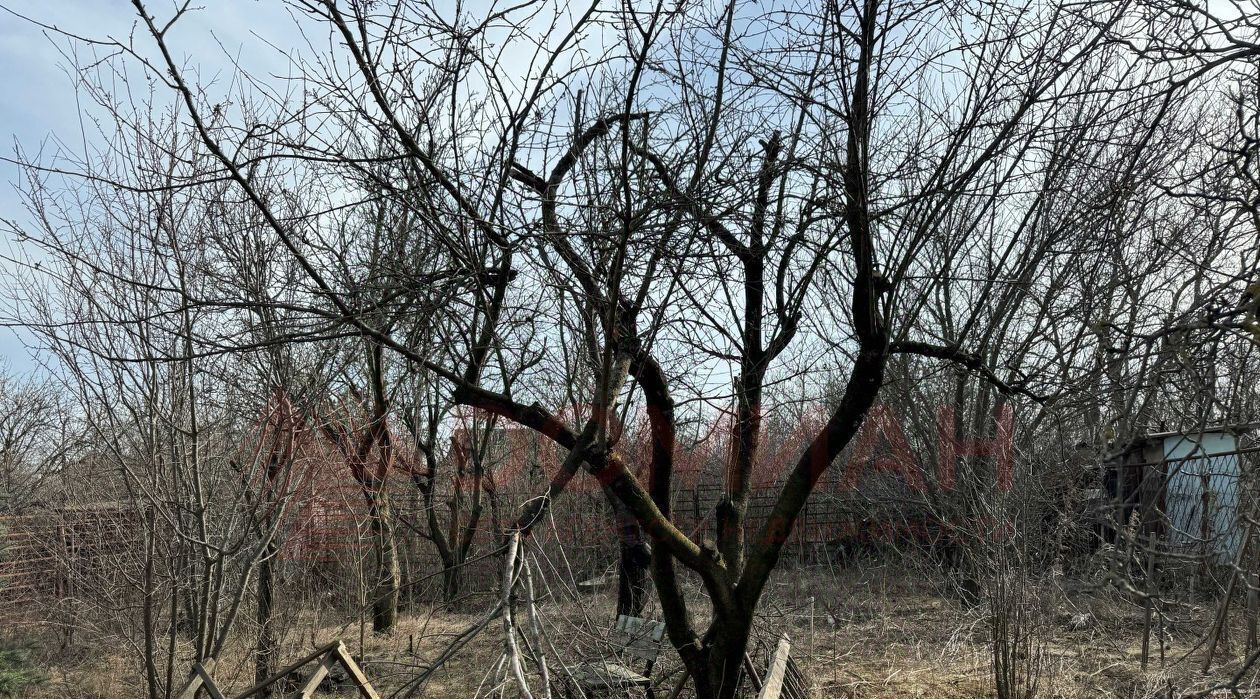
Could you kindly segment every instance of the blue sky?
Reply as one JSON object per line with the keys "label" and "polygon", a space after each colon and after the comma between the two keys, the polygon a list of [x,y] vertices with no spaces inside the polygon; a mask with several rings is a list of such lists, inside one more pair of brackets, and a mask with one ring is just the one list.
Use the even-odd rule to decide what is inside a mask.
{"label": "blue sky", "polygon": [[[160,63],[153,41],[139,22],[130,0],[0,0],[0,145],[0,186],[0,217],[23,227],[30,219],[15,188],[21,172],[11,159],[35,160],[47,164],[59,151],[74,154],[93,151],[90,118],[95,107],[78,94],[75,66],[89,64],[109,50],[95,48],[38,25],[46,25],[71,35],[127,43],[134,38],[134,49]],[[212,82],[211,92],[227,91],[237,61],[255,77],[290,73],[285,51],[309,52],[287,5],[280,0],[194,0],[204,7],[182,18],[170,33],[168,43],[176,61],[187,68],[185,75],[202,87]],[[42,374],[38,356],[26,347],[20,331],[0,327],[0,372]],[[528,40],[506,46],[495,77],[508,84],[525,84],[524,75],[541,67]],[[546,44],[554,44],[568,33],[564,15],[571,21],[585,8],[555,0],[559,26],[548,31]],[[597,56],[620,42],[618,36],[595,31],[579,40],[579,46]],[[507,0],[464,0],[464,11],[476,16],[492,1],[500,8],[518,4]],[[159,23],[172,16],[173,0],[147,0]],[[0,257],[20,257],[7,234],[0,234]],[[13,317],[6,298],[0,293],[0,318]],[[455,3],[440,0],[434,5],[444,12]],[[717,383],[729,386],[730,377],[722,375]],[[322,49],[319,38],[312,36],[316,52]],[[134,61],[126,61],[137,76],[140,72]],[[549,13],[542,12],[538,21],[549,22]],[[174,102],[177,96],[171,92],[163,98]]]}
{"label": "blue sky", "polygon": [[[18,17],[14,13],[83,37],[125,39],[134,33],[137,46],[150,47],[152,42],[135,23],[137,18],[131,3],[126,0],[0,0],[0,109],[0,155],[12,159],[19,147],[28,157],[41,151],[49,153],[63,147],[81,152],[80,108],[67,54],[78,49],[80,57],[90,55],[86,49]],[[244,63],[265,71],[283,65],[283,58],[262,39],[282,47],[293,46],[298,38],[287,9],[277,0],[203,0],[204,9],[188,14],[172,32],[172,41],[206,77],[228,72],[225,50],[236,53]],[[0,217],[21,222],[29,219],[14,188],[19,169],[10,162],[0,162]],[[0,327],[0,355],[10,371],[25,373],[39,369],[15,331]],[[171,4],[166,0],[150,2],[158,16],[168,15]],[[0,252],[8,255],[13,241],[0,240]]]}
{"label": "blue sky", "polygon": [[[130,42],[139,53],[157,58],[153,42],[141,25],[129,0],[0,0],[0,75],[4,75],[0,95],[0,156],[13,159],[20,148],[27,158],[47,164],[56,152],[92,150],[92,135],[82,136],[80,105],[73,73],[74,63],[87,64],[103,52],[38,26],[37,22],[77,36]],[[183,17],[169,34],[169,46],[202,88],[209,82],[226,91],[237,61],[256,77],[290,73],[286,51],[303,52],[307,47],[289,7],[280,0],[197,0],[202,7]],[[10,162],[0,162],[0,217],[23,224],[29,217],[14,187],[20,169]],[[15,372],[38,371],[38,365],[13,330],[0,327],[0,362]],[[174,13],[175,0],[148,0],[149,10],[161,23]],[[503,64],[526,70],[532,56],[523,54]],[[461,2],[463,12],[484,12],[487,2]],[[0,241],[0,255],[11,256],[12,242],[6,238]],[[455,4],[438,2],[440,12]],[[500,8],[514,4],[489,0]],[[569,7],[570,18],[581,10]],[[12,315],[1,307],[0,317]],[[320,37],[312,37],[318,51]]]}

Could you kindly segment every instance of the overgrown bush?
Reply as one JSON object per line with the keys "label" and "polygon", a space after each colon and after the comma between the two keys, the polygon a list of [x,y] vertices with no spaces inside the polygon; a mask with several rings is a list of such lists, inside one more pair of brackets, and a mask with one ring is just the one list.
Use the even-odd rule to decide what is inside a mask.
{"label": "overgrown bush", "polygon": [[11,642],[0,640],[0,696],[16,696],[25,688],[42,683],[45,679],[41,673],[30,666],[29,650]]}

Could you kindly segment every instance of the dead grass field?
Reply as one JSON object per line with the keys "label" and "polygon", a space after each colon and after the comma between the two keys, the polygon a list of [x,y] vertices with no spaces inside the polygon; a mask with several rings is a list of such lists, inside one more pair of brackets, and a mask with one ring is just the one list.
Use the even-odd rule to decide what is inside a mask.
{"label": "dead grass field", "polygon": [[[829,571],[818,569],[781,570],[760,619],[754,657],[761,663],[764,645],[785,632],[793,642],[793,654],[810,679],[814,697],[972,699],[994,696],[986,605],[968,610],[911,569],[872,565],[860,570]],[[1168,697],[1170,683],[1176,696],[1232,673],[1242,654],[1243,631],[1231,628],[1211,678],[1198,674],[1202,651],[1190,653],[1213,613],[1206,606],[1180,608],[1165,637],[1162,668],[1158,638],[1153,638],[1147,671],[1141,670],[1142,613],[1133,603],[1066,584],[1046,580],[1037,587],[1037,606],[1042,612],[1036,634],[1040,673],[1037,696],[1067,699],[1098,697]],[[283,661],[302,655],[314,645],[341,638],[356,656],[363,658],[367,673],[383,696],[391,696],[411,680],[479,617],[474,602],[466,612],[427,606],[410,609],[391,636],[360,635],[358,620],[333,625],[304,612],[289,616]],[[75,654],[60,653],[38,645],[37,658],[50,680],[26,696],[119,699],[141,696],[139,670],[123,648],[103,646]],[[573,660],[599,653],[602,634],[614,616],[607,596],[577,598],[558,592],[540,606],[558,656]],[[489,682],[501,654],[502,630],[497,620],[432,676],[420,696],[446,699],[499,693]],[[253,682],[246,641],[227,650],[216,674],[223,688],[241,690]],[[667,647],[653,674],[667,696],[679,679],[680,662]]]}

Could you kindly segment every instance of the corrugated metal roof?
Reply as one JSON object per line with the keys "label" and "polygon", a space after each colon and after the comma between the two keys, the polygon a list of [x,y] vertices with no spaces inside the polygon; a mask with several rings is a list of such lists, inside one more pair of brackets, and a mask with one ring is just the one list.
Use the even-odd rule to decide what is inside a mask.
{"label": "corrugated metal roof", "polygon": [[1226,424],[1207,426],[1201,429],[1178,430],[1150,433],[1133,441],[1160,439],[1177,436],[1191,437],[1198,435],[1221,433],[1227,433],[1236,435],[1260,428],[1260,422],[1252,422],[1236,424]]}

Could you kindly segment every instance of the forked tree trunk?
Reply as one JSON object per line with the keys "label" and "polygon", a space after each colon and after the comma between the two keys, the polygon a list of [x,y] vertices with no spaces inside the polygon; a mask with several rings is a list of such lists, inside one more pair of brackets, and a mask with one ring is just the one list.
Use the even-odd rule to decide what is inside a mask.
{"label": "forked tree trunk", "polygon": [[744,680],[743,665],[751,630],[752,616],[741,613],[715,622],[711,628],[702,648],[705,672],[696,679],[695,686],[697,699],[735,699],[741,696],[741,686]]}

